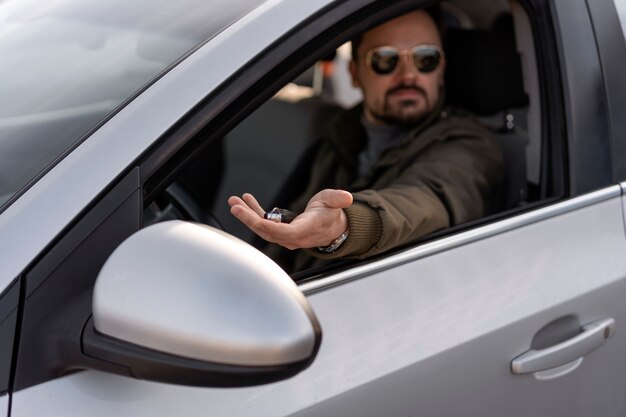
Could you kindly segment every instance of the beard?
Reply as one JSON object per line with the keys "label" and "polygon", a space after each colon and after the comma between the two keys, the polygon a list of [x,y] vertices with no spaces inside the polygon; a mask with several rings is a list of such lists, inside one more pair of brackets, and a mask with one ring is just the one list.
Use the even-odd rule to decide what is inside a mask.
{"label": "beard", "polygon": [[[372,116],[386,124],[391,125],[405,126],[409,127],[417,125],[429,115],[433,109],[433,105],[430,101],[428,96],[425,90],[418,86],[411,86],[401,85],[391,89],[386,93],[381,111],[379,112],[371,108],[369,110]],[[392,101],[392,95],[401,90],[412,90],[418,93],[422,97],[424,105],[420,106],[419,101],[414,99],[398,100]]]}

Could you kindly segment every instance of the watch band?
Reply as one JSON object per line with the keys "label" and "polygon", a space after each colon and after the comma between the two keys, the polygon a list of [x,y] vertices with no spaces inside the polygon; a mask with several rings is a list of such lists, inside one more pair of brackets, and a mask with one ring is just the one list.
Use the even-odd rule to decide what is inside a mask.
{"label": "watch band", "polygon": [[347,230],[344,232],[338,237],[331,242],[328,246],[318,247],[317,246],[318,251],[325,253],[331,253],[337,250],[344,242],[347,238],[349,233],[349,229],[345,229]]}

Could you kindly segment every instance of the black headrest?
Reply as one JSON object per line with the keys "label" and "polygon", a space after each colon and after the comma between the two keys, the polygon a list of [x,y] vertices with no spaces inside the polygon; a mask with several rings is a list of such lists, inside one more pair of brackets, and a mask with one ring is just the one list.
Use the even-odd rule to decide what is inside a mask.
{"label": "black headrest", "polygon": [[512,28],[505,30],[471,30],[455,28],[450,28],[446,31],[444,48],[446,52],[446,103],[452,106],[464,108],[482,116],[491,115],[501,111],[528,105],[528,99],[523,88],[521,61],[516,49],[514,34]]}

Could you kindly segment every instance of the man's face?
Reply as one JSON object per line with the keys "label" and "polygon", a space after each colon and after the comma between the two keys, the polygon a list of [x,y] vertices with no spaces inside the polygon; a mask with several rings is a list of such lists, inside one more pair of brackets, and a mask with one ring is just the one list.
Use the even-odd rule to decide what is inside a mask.
{"label": "man's face", "polygon": [[434,71],[427,73],[419,72],[409,54],[402,55],[393,72],[387,75],[379,75],[366,65],[366,55],[371,49],[383,46],[391,46],[405,51],[418,45],[433,45],[441,47],[441,41],[436,24],[425,11],[415,11],[387,22],[365,33],[359,46],[357,62],[350,62],[350,70],[354,85],[362,89],[364,100],[364,110],[366,119],[374,123],[413,125],[420,121],[433,110],[437,103],[443,83],[443,78],[445,63],[443,56],[439,65]]}

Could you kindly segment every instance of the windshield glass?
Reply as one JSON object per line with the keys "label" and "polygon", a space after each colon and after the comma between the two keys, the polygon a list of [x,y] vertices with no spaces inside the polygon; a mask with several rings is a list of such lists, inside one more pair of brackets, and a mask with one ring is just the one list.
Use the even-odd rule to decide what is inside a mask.
{"label": "windshield glass", "polygon": [[33,0],[8,0],[0,3],[0,211],[5,203],[120,105],[187,53],[250,11],[264,0]]}

